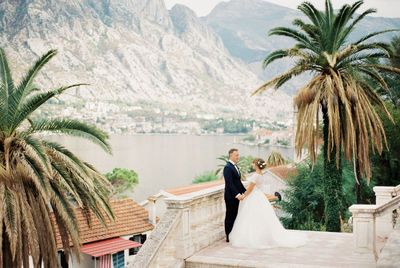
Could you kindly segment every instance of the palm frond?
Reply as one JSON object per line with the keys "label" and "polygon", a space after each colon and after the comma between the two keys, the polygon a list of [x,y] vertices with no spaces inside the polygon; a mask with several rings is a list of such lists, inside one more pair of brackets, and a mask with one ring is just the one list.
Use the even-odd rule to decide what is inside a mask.
{"label": "palm frond", "polygon": [[322,28],[323,17],[320,11],[316,9],[312,3],[306,1],[299,5],[298,8],[301,11],[311,20],[311,22],[319,28]]}
{"label": "palm frond", "polygon": [[283,50],[277,50],[271,53],[264,59],[263,64],[263,68],[265,68],[270,64],[276,60],[287,57],[295,57],[306,58],[314,56],[314,55],[307,53],[306,53],[297,47],[292,47],[294,48]]}
{"label": "palm frond", "polygon": [[271,29],[269,32],[269,36],[277,35],[278,36],[284,36],[292,38],[305,46],[312,51],[316,53],[320,52],[319,51],[318,47],[317,47],[309,40],[307,36],[293,29],[286,27],[278,27]]}
{"label": "palm frond", "polygon": [[276,90],[293,77],[305,72],[310,69],[310,67],[306,67],[301,63],[299,64],[287,72],[281,75],[275,77],[268,81],[267,82],[252,93],[251,96],[255,96],[254,95],[262,92],[267,89],[273,86]]}
{"label": "palm frond", "polygon": [[41,162],[41,165],[45,168],[45,172],[50,175],[51,171],[50,164],[47,156],[41,143],[38,139],[31,136],[31,135],[29,136],[24,136],[18,141],[21,146],[25,151],[31,158],[35,158],[37,162]]}
{"label": "palm frond", "polygon": [[267,168],[272,167],[283,165],[287,162],[286,161],[282,154],[276,151],[271,151],[271,152],[268,157],[266,161],[266,166]]}
{"label": "palm frond", "polygon": [[11,72],[8,65],[8,61],[3,49],[1,47],[0,50],[0,77],[1,81],[0,94],[1,98],[0,109],[2,115],[2,119],[0,122],[1,123],[0,127],[3,129],[5,128],[10,119],[8,109],[9,111],[9,99],[14,89],[14,85],[12,77]]}
{"label": "palm frond", "polygon": [[12,113],[19,109],[19,107],[24,101],[27,96],[34,91],[37,91],[38,89],[32,85],[33,81],[45,64],[49,62],[51,58],[52,58],[57,54],[57,50],[49,50],[49,51],[40,57],[31,68],[24,77],[19,85],[13,93],[13,97],[15,98],[15,110],[11,111]]}
{"label": "palm frond", "polygon": [[70,88],[79,86],[84,85],[88,85],[82,83],[80,84],[76,84],[64,87],[60,87],[60,88],[43,93],[39,93],[31,97],[25,101],[13,115],[13,118],[10,129],[9,131],[12,133],[18,128],[21,123],[25,120],[37,109],[43,104],[50,99],[57,95],[61,94],[66,90]]}
{"label": "palm frond", "polygon": [[322,33],[320,28],[315,25],[309,24],[304,23],[301,19],[296,19],[293,21],[293,25],[298,26],[311,38],[312,42],[318,42],[318,41],[321,37],[321,35]]}
{"label": "palm frond", "polygon": [[384,33],[392,32],[396,31],[400,31],[399,29],[387,29],[389,30],[384,30],[371,33],[361,38],[357,41],[352,44],[354,45],[358,45],[371,38]]}
{"label": "palm frond", "polygon": [[56,133],[60,133],[84,138],[98,145],[103,148],[106,152],[111,153],[111,148],[110,144],[106,141],[108,138],[108,134],[95,127],[77,120],[71,119],[53,119],[49,120],[41,119],[43,120],[31,121],[31,127],[27,131],[27,133],[50,132]]}
{"label": "palm frond", "polygon": [[4,206],[3,211],[4,211],[3,222],[5,231],[4,235],[8,235],[8,240],[10,244],[11,257],[14,259],[16,254],[18,237],[18,226],[19,218],[18,201],[16,193],[11,189],[4,185],[4,192],[3,199],[4,203],[0,205]]}

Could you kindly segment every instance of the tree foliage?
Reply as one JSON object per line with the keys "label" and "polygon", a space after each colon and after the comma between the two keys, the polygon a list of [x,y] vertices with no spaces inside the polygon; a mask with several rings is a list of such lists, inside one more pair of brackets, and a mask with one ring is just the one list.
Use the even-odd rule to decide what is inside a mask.
{"label": "tree foliage", "polygon": [[281,153],[273,150],[269,155],[266,161],[267,168],[277,166],[284,165],[286,164],[286,160],[284,158]]}
{"label": "tree foliage", "polygon": [[[390,73],[388,74],[383,74],[383,77],[387,83],[388,87],[387,89],[384,89],[377,87],[377,92],[386,100],[391,102],[396,109],[400,109],[400,76],[397,74]],[[400,68],[400,36],[396,36],[392,38],[390,45],[390,58],[384,63],[396,68]]]}
{"label": "tree foliage", "polygon": [[90,164],[81,160],[69,150],[58,143],[46,140],[39,134],[48,133],[56,133],[80,137],[99,145],[107,152],[111,151],[106,133],[88,124],[72,119],[59,118],[53,119],[32,119],[32,114],[48,101],[61,94],[69,88],[81,85],[77,84],[47,91],[41,90],[34,85],[35,78],[48,61],[57,54],[55,50],[50,50],[38,59],[18,84],[14,82],[5,52],[0,47],[0,205],[0,267],[29,267],[29,257],[31,255],[34,267],[58,267],[55,222],[61,238],[64,251],[68,258],[70,251],[70,240],[77,251],[80,247],[79,227],[72,208],[76,205],[80,206],[87,221],[91,223],[90,214],[91,210],[104,224],[107,217],[114,219],[108,199],[110,183]]}
{"label": "tree foliage", "polygon": [[[325,184],[323,184],[324,160],[321,154],[317,159],[317,161],[313,167],[311,160],[307,160],[296,166],[296,176],[293,175],[288,181],[288,189],[284,191],[285,199],[281,201],[282,209],[292,216],[281,219],[286,228],[302,230],[326,230],[326,217],[327,209],[332,209],[334,208],[325,206]],[[356,202],[356,188],[353,168],[350,162],[347,161],[343,163],[343,184],[340,191],[339,207],[338,209],[344,222],[351,216],[347,208]],[[375,184],[373,180],[369,186],[364,179],[361,183],[361,203],[370,204],[375,204],[374,193],[372,189]]]}
{"label": "tree foliage", "polygon": [[[238,163],[237,161],[237,166],[238,166],[241,173],[243,179],[245,179],[246,174],[250,173],[255,171],[252,166],[253,166],[253,156],[249,155],[247,157],[241,156],[240,157]],[[223,155],[217,158],[217,159],[222,161],[223,163],[224,164],[219,164],[217,169],[214,174],[218,174],[222,173],[224,167],[229,160],[229,156]]]}
{"label": "tree foliage", "polygon": [[245,141],[254,142],[256,139],[257,138],[253,135],[251,135],[247,137],[242,140]]}
{"label": "tree foliage", "polygon": [[[388,90],[383,90],[379,88],[376,89],[379,94],[388,101],[386,104],[387,109],[392,116],[394,122],[392,122],[385,117],[378,108],[377,112],[381,118],[386,134],[388,148],[385,147],[381,155],[374,155],[371,157],[372,163],[373,180],[376,185],[385,186],[394,186],[400,184],[400,105],[400,76],[396,74],[385,74],[384,77],[387,82],[388,80]],[[391,41],[391,57],[385,62],[395,68],[400,68],[400,36],[395,36]]]}
{"label": "tree foliage", "polygon": [[139,183],[138,175],[134,170],[130,170],[121,168],[114,168],[112,172],[105,174],[105,176],[113,186],[112,192],[110,198],[116,197],[118,198],[125,197],[125,196],[121,194],[127,191],[133,191],[134,187]]}
{"label": "tree foliage", "polygon": [[224,128],[223,132],[226,133],[230,134],[239,133],[248,133],[251,128],[251,126],[254,122],[254,120],[239,119],[231,120],[227,120],[220,118],[218,119],[210,120],[202,122],[202,129],[214,132],[219,128]]}
{"label": "tree foliage", "polygon": [[[395,186],[400,184],[400,116],[400,108],[395,108],[392,103],[387,103],[388,109],[394,119],[394,123],[389,120],[385,118],[382,118],[383,123],[386,133],[388,145],[388,149],[385,147],[381,155],[375,155],[371,156],[373,169],[372,168],[373,176],[372,180],[375,184],[381,186]],[[380,110],[377,112],[381,114]]]}

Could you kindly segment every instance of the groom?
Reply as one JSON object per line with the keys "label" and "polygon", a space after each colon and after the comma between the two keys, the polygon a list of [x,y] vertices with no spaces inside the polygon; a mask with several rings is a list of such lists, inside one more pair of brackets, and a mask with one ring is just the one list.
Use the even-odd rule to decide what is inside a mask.
{"label": "groom", "polygon": [[226,206],[225,229],[226,237],[226,241],[229,242],[229,234],[231,231],[238,212],[239,200],[243,200],[244,196],[243,194],[246,190],[242,183],[240,179],[241,175],[239,169],[236,165],[239,159],[239,154],[238,149],[229,149],[229,160],[225,166],[223,172],[224,177],[225,181],[225,188],[224,197]]}

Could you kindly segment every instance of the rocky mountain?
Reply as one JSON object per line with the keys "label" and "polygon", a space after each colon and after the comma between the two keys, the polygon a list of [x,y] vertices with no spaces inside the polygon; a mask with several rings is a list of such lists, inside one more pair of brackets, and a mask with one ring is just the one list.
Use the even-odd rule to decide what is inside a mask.
{"label": "rocky mountain", "polygon": [[168,107],[172,110],[180,110],[200,114],[205,113],[224,117],[269,118],[274,119],[287,114],[291,111],[290,98],[282,92],[267,94],[262,97],[249,97],[250,93],[262,84],[261,80],[240,61],[231,56],[221,39],[207,24],[203,22],[188,8],[178,5],[168,11],[165,7],[163,0],[2,0],[0,4],[0,46],[4,48],[11,62],[17,79],[38,56],[50,49],[58,49],[59,53],[43,70],[37,81],[42,88],[47,89],[78,82],[86,82],[92,85],[67,92],[65,96],[61,98],[63,102],[75,101],[81,104],[77,108],[89,102],[111,102],[120,105],[140,105],[144,103]]}
{"label": "rocky mountain", "polygon": [[[277,49],[288,48],[294,44],[289,38],[285,38],[274,36],[267,36],[268,31],[275,27],[281,26],[292,27],[292,21],[297,17],[305,18],[300,11],[277,5],[261,0],[232,0],[228,2],[222,2],[217,5],[208,16],[202,18],[222,39],[225,46],[233,57],[240,59],[247,64],[249,69],[256,73],[260,79],[265,80],[270,78],[281,72],[290,68],[290,61],[283,60],[278,64],[271,65],[263,72],[261,61],[271,52]],[[352,34],[352,39],[357,39],[361,36],[366,34],[384,29],[400,29],[400,18],[397,19],[373,17],[367,17],[361,22],[356,30]],[[282,89],[292,95],[302,84],[303,77],[299,77],[286,85]],[[383,39],[387,42],[395,33],[388,33],[377,38]],[[361,8],[362,11],[366,10]]]}

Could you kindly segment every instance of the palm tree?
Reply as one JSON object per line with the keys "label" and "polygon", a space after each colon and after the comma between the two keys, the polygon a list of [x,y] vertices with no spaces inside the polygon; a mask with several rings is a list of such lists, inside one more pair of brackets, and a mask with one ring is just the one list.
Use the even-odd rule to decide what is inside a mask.
{"label": "palm tree", "polygon": [[282,154],[276,151],[271,151],[271,152],[267,159],[266,164],[266,165],[268,168],[271,167],[283,165],[287,162],[286,161],[282,155]]}
{"label": "palm tree", "polygon": [[[252,163],[254,158],[250,155],[246,157],[242,156],[241,155],[237,163],[237,165],[239,169],[241,174],[242,180],[245,180],[247,174],[254,171],[252,167]],[[217,158],[217,159],[222,161],[223,163],[218,165],[218,167],[214,173],[215,175],[219,175],[219,176],[222,180],[223,176],[223,170],[226,164],[229,160],[229,156],[225,155],[221,155],[221,156]]]}
{"label": "palm tree", "polygon": [[[279,88],[293,77],[305,73],[312,73],[312,80],[299,90],[293,102],[298,109],[297,128],[295,142],[297,155],[301,155],[301,150],[306,144],[311,158],[314,164],[316,160],[319,116],[322,111],[324,145],[323,149],[324,159],[324,177],[326,201],[326,227],[328,231],[340,231],[339,217],[341,181],[341,150],[346,159],[352,160],[355,167],[359,168],[363,177],[369,179],[371,175],[369,151],[369,140],[374,151],[382,152],[383,140],[386,142],[384,129],[379,117],[375,110],[374,105],[381,108],[387,116],[391,118],[380,97],[366,81],[369,77],[380,87],[387,90],[387,85],[381,73],[400,73],[399,69],[380,64],[379,60],[389,58],[390,45],[382,42],[369,42],[372,37],[394,30],[385,30],[368,34],[356,41],[351,43],[347,41],[351,33],[362,19],[377,10],[369,9],[359,15],[355,14],[364,1],[358,1],[351,5],[345,4],[336,14],[330,0],[325,0],[325,12],[317,10],[311,3],[304,2],[297,8],[310,20],[306,22],[300,19],[295,19],[292,24],[298,28],[277,27],[269,31],[269,35],[285,36],[295,40],[296,44],[291,49],[280,49],[269,54],[264,61],[264,68],[276,60],[287,57],[295,59],[294,66],[288,71],[270,80],[256,90],[253,94],[259,93],[270,87]],[[376,59],[377,63],[371,63],[371,59]]]}
{"label": "palm tree", "polygon": [[57,228],[62,238],[63,249],[67,256],[70,254],[70,240],[75,248],[79,250],[80,242],[77,221],[73,212],[73,205],[80,205],[90,225],[90,210],[105,224],[106,217],[113,219],[113,215],[108,200],[110,184],[92,165],[81,160],[66,148],[55,142],[45,140],[37,134],[44,133],[60,133],[84,138],[99,145],[107,152],[111,152],[110,146],[107,141],[108,137],[106,133],[87,124],[71,119],[35,119],[32,115],[48,100],[63,93],[66,89],[79,86],[83,84],[76,84],[44,92],[32,84],[34,79],[45,64],[56,54],[56,50],[51,50],[39,58],[26,74],[18,85],[14,83],[5,52],[0,47],[0,109],[1,113],[0,122],[0,267],[29,267],[29,255],[32,256],[34,267],[58,267],[57,250],[55,234]]}

